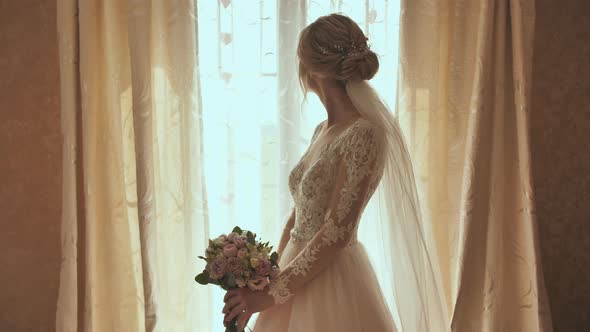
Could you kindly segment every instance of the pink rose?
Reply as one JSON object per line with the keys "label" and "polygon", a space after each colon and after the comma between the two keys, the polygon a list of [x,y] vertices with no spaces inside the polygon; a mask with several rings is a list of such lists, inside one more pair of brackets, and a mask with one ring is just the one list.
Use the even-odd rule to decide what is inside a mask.
{"label": "pink rose", "polygon": [[247,242],[247,237],[243,235],[241,235],[235,238],[233,243],[239,248],[242,248],[246,246]]}
{"label": "pink rose", "polygon": [[247,248],[240,248],[237,253],[237,257],[241,259],[243,259],[247,257],[249,252]]}
{"label": "pink rose", "polygon": [[247,284],[250,289],[254,291],[259,291],[264,289],[268,284],[269,283],[267,277],[258,276],[248,280]]}
{"label": "pink rose", "polygon": [[233,257],[227,259],[227,262],[225,270],[228,272],[233,274],[237,276],[241,275],[243,268],[242,262],[239,258]]}
{"label": "pink rose", "polygon": [[227,264],[225,259],[216,259],[216,260],[206,266],[206,269],[209,273],[210,278],[215,280],[219,279],[224,276],[224,275],[226,271],[226,264]]}
{"label": "pink rose", "polygon": [[238,251],[238,248],[233,244],[228,244],[223,248],[223,252],[226,257],[235,257]]}
{"label": "pink rose", "polygon": [[271,270],[271,265],[269,261],[265,260],[259,260],[258,266],[256,267],[256,271],[257,275],[262,276],[267,276],[270,274]]}
{"label": "pink rose", "polygon": [[235,239],[240,236],[239,234],[235,232],[231,232],[227,237],[227,240],[233,242],[231,243],[235,243]]}
{"label": "pink rose", "polygon": [[237,234],[239,233],[232,232],[227,236],[227,240],[234,244],[239,248],[245,247],[245,246],[247,242],[247,237],[243,235]]}

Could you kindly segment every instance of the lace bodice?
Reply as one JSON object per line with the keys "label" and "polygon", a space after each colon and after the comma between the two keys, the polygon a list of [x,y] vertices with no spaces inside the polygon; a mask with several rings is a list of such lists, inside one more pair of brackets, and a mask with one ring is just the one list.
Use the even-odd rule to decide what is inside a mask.
{"label": "lace bodice", "polygon": [[[383,171],[383,138],[372,124],[363,118],[359,118],[327,142],[318,142],[317,138],[321,130],[323,122],[316,127],[309,148],[289,175],[289,187],[295,203],[295,223],[290,235],[290,240],[305,246],[301,251],[281,272],[271,283],[268,291],[274,298],[276,303],[284,303],[296,293],[299,288],[329,265],[340,251],[350,244],[356,242],[358,225],[362,212],[381,179]],[[313,147],[316,157],[308,158]]]}

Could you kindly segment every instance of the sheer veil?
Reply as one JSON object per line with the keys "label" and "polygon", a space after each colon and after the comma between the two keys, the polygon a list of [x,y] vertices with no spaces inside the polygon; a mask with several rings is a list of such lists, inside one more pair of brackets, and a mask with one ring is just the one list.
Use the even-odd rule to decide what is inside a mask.
{"label": "sheer veil", "polygon": [[374,229],[378,229],[377,239],[381,238],[384,254],[376,262],[392,273],[393,280],[388,280],[391,285],[386,287],[393,292],[395,308],[401,331],[421,332],[450,331],[449,317],[440,275],[438,259],[429,223],[422,219],[412,165],[406,144],[397,120],[367,81],[347,82],[346,91],[363,118],[375,124],[385,134],[386,144],[384,172],[383,177],[372,199],[375,205],[379,221]]}

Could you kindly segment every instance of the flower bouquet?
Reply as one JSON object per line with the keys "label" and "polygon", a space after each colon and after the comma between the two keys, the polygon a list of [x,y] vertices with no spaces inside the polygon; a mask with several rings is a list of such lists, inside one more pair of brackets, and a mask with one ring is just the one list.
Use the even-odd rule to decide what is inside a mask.
{"label": "flower bouquet", "polygon": [[[271,279],[278,275],[279,269],[277,262],[279,257],[277,252],[272,252],[273,247],[269,246],[269,242],[264,243],[256,240],[256,234],[242,229],[236,226],[229,235],[223,234],[213,240],[209,240],[209,245],[205,252],[205,256],[197,256],[206,261],[206,266],[204,271],[195,277],[195,281],[203,285],[212,284],[220,286],[225,290],[247,287],[254,291],[261,291],[269,284]],[[226,327],[226,332],[237,332],[236,317]]]}

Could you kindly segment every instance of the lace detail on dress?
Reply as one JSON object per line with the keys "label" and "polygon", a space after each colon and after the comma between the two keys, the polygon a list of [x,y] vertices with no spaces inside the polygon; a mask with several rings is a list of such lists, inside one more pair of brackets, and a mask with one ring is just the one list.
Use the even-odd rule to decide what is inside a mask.
{"label": "lace detail on dress", "polygon": [[268,294],[273,296],[275,304],[282,304],[288,301],[292,296],[292,295],[287,287],[288,277],[284,275],[279,275],[277,278],[273,279],[273,282],[269,286]]}
{"label": "lace detail on dress", "polygon": [[352,231],[351,227],[349,227],[353,225],[345,226],[340,226],[335,223],[333,219],[329,218],[324,225],[325,229],[324,233],[323,242],[327,245],[331,245],[335,244],[339,240],[344,240],[346,233]]}
{"label": "lace detail on dress", "polygon": [[[290,174],[289,186],[295,202],[296,214],[295,225],[291,231],[291,241],[306,243],[304,248],[270,284],[268,293],[274,297],[276,303],[283,303],[289,300],[300,287],[331,263],[340,251],[352,243],[356,242],[356,233],[361,214],[381,178],[383,170],[381,154],[382,139],[371,124],[362,118],[355,122],[322,150],[317,161],[305,170],[299,163]],[[317,126],[312,143],[319,131]]]}

